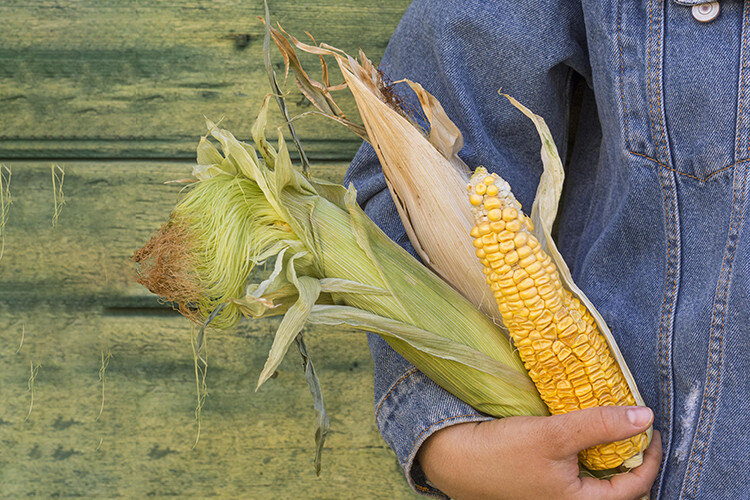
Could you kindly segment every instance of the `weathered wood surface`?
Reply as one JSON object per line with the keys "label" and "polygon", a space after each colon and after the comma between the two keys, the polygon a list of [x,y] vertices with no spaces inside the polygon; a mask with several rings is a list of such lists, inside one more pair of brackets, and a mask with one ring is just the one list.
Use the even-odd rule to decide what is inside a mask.
{"label": "weathered wood surface", "polygon": [[[133,281],[134,271],[128,257],[162,224],[179,195],[180,187],[162,182],[188,176],[198,137],[204,132],[203,115],[224,118],[223,125],[245,138],[267,85],[261,58],[261,1],[199,0],[176,2],[125,0],[114,2],[40,0],[29,2],[10,0],[0,3],[0,163],[12,168],[11,205],[5,236],[5,252],[0,265],[0,498],[76,496],[93,497],[372,498],[411,498],[394,456],[374,429],[372,401],[372,367],[364,335],[343,329],[310,329],[307,342],[321,378],[333,428],[325,449],[321,478],[314,477],[311,399],[294,353],[260,392],[252,392],[279,319],[243,323],[235,332],[209,337],[208,396],[203,410],[201,437],[194,449],[196,390],[190,325]],[[409,0],[270,0],[273,16],[295,35],[310,30],[317,38],[354,52],[360,46],[377,61]],[[346,131],[316,116],[298,121],[298,130],[318,176],[339,182],[359,142]],[[63,167],[65,204],[54,228],[50,164]],[[102,351],[113,354],[105,373],[103,412],[97,420],[102,399],[99,375]],[[310,110],[296,94],[289,99],[294,114]],[[32,392],[28,390],[30,364],[38,368],[29,417]]]}
{"label": "weathered wood surface", "polygon": [[[262,15],[262,1],[222,0],[144,1],[50,0],[7,0],[0,5],[0,158],[145,158],[189,158],[193,151],[195,132],[203,127],[203,114],[214,119],[225,116],[224,125],[242,137],[248,137],[253,116],[268,88],[262,57],[263,29],[256,16]],[[317,39],[354,52],[360,47],[374,60],[379,60],[392,31],[409,2],[405,0],[276,0],[269,2],[275,19],[300,39],[308,29]],[[315,158],[349,160],[361,141],[338,127],[333,127],[321,117],[313,117],[298,123],[309,154]],[[312,109],[296,96],[290,100],[292,115]],[[315,58],[306,56],[310,69],[318,66]],[[351,100],[345,99],[346,109],[352,109]]]}
{"label": "weathered wood surface", "polygon": [[[243,323],[236,332],[209,339],[208,399],[202,417],[202,435],[197,447],[191,450],[196,431],[194,413],[196,390],[189,324],[135,283],[130,254],[163,223],[178,198],[181,186],[163,182],[188,176],[192,165],[181,162],[124,161],[120,162],[58,162],[65,173],[63,190],[66,202],[54,228],[51,168],[49,162],[10,162],[12,203],[6,228],[5,254],[0,261],[0,395],[0,496],[138,496],[155,495],[335,498],[342,496],[373,497],[401,497],[410,495],[392,454],[377,433],[373,423],[371,363],[363,334],[341,329],[312,329],[308,343],[322,379],[333,431],[326,449],[323,475],[315,479],[311,462],[313,450],[311,400],[295,354],[281,366],[280,375],[255,395],[253,389],[279,319]],[[346,163],[315,163],[315,175],[330,180],[341,180]],[[106,371],[104,413],[95,421],[101,401],[100,353],[110,351],[113,356]],[[30,420],[25,422],[31,395],[28,390],[29,364],[39,365]]]}
{"label": "weathered wood surface", "polygon": [[[193,449],[197,430],[194,416],[196,389],[189,325],[180,317],[117,316],[47,307],[21,313],[0,305],[0,399],[0,498],[71,496],[143,498],[149,496],[260,498],[405,498],[411,496],[390,450],[377,434],[373,421],[371,367],[364,336],[343,330],[309,330],[308,346],[318,365],[333,429],[324,451],[322,475],[316,479],[312,464],[314,412],[298,360],[291,356],[282,363],[278,375],[255,394],[253,390],[276,324],[272,320],[244,324],[234,333],[208,338],[208,395],[202,414],[200,441]],[[102,415],[96,420],[102,403],[101,352],[113,354],[104,374],[104,401]],[[33,407],[29,413],[31,395],[27,385],[31,363],[40,366],[35,378]]]}

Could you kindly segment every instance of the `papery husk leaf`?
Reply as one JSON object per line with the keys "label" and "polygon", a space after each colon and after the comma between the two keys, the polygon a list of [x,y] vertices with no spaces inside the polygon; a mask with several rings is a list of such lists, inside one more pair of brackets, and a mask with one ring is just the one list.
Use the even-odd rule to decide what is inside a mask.
{"label": "papery husk leaf", "polygon": [[262,281],[251,293],[248,291],[247,295],[251,295],[255,297],[262,297],[270,287],[277,288],[280,283],[285,284],[287,283],[285,274],[282,274],[285,254],[288,248],[282,248],[276,256],[274,267],[269,277]]}
{"label": "papery husk leaf", "polygon": [[223,172],[233,175],[237,173],[234,167],[230,165],[212,144],[208,141],[206,137],[202,137],[197,148],[197,164],[193,169],[193,175],[201,181]]}
{"label": "papery husk leaf", "polygon": [[320,280],[321,292],[336,293],[347,293],[370,294],[386,294],[389,292],[382,288],[340,278],[324,278]]}
{"label": "papery husk leaf", "polygon": [[276,153],[265,138],[265,128],[267,121],[268,103],[271,97],[271,94],[265,96],[257,117],[251,129],[251,135],[259,151],[265,160],[266,164],[269,168],[274,168]]}
{"label": "papery husk leaf", "polygon": [[322,450],[330,427],[328,416],[324,404],[321,385],[308,351],[302,334],[299,334],[295,340],[300,354],[302,358],[305,375],[306,380],[313,399],[314,408],[316,413],[315,438],[315,450],[314,467],[317,475],[320,475]]}
{"label": "papery husk leaf", "polygon": [[467,236],[473,226],[473,219],[469,205],[464,202],[468,177],[443,156],[414,125],[375,96],[346,68],[341,69],[356,100],[372,145],[378,155],[390,191],[413,246],[425,263],[490,317],[494,318],[501,324],[493,296],[486,285],[485,277],[475,256],[471,238]]}
{"label": "papery husk leaf", "polygon": [[392,107],[382,92],[380,75],[369,59],[360,51],[360,61],[356,60],[338,49],[325,44],[316,47],[300,42],[284,31],[291,42],[281,43],[282,34],[277,32],[279,49],[283,52],[294,52],[294,47],[313,54],[333,56],[356,102],[366,130],[366,139],[373,147],[380,161],[387,185],[410,242],[422,261],[498,324],[503,325],[492,292],[488,289],[481,266],[475,257],[471,238],[467,236],[474,225],[470,207],[465,203],[465,192],[469,169],[456,154],[464,142],[458,129],[447,116],[439,102],[420,85],[406,80],[416,92],[431,126],[430,136],[426,136],[423,130],[400,109]]}
{"label": "papery husk leaf", "polygon": [[[584,304],[591,314],[604,337],[613,356],[616,360],[638,405],[645,406],[645,402],[640,393],[634,378],[606,322],[591,301],[575,283],[566,262],[556,246],[551,234],[551,229],[557,214],[564,180],[564,169],[558,152],[550,131],[543,118],[535,114],[512,97],[501,93],[517,108],[533,121],[542,142],[541,154],[543,170],[532,207],[531,218],[534,225],[534,233],[544,250],[556,264],[563,286]],[[642,454],[638,454],[625,462],[625,466],[630,468],[638,466],[642,461]],[[647,432],[649,442],[652,434],[651,426]]]}
{"label": "papery husk leaf", "polygon": [[[264,382],[268,380],[281,362],[291,344],[307,322],[311,310],[320,293],[320,287],[319,280],[304,275],[294,280],[299,294],[297,301],[289,309],[284,316],[275,335],[273,344],[269,352],[268,358],[261,373],[256,388],[256,392]],[[288,269],[293,270],[293,264]]]}
{"label": "papery husk leaf", "polygon": [[322,324],[332,326],[346,325],[361,330],[380,334],[381,336],[396,338],[403,341],[418,350],[444,360],[449,360],[474,369],[497,377],[504,378],[520,388],[528,390],[533,386],[529,379],[518,372],[512,370],[496,360],[480,352],[415,326],[371,313],[363,310],[347,306],[335,306],[317,305],[313,308],[308,320],[311,324]]}
{"label": "papery husk leaf", "polygon": [[[446,158],[451,158],[458,155],[464,144],[462,135],[459,129],[448,117],[439,101],[431,94],[424,89],[421,84],[406,79],[395,81],[394,83],[405,82],[410,86],[417,96],[419,100],[426,117],[430,124],[429,139],[430,143]],[[468,166],[465,170],[468,172]]]}
{"label": "papery husk leaf", "polygon": [[551,133],[543,118],[535,114],[511,96],[501,93],[518,109],[532,121],[540,137],[542,143],[541,150],[541,156],[544,168],[537,189],[532,208],[532,215],[539,211],[539,216],[543,221],[546,228],[552,228],[557,214],[564,181],[564,169]]}

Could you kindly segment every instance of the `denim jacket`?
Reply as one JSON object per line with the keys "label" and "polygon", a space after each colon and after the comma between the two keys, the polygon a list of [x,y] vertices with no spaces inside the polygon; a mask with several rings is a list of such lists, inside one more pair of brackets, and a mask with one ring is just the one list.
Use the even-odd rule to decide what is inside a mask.
{"label": "denim jacket", "polygon": [[[496,93],[500,87],[546,119],[566,165],[566,178],[555,238],[577,282],[607,320],[663,437],[664,461],[652,491],[652,498],[748,498],[750,494],[750,377],[750,308],[750,199],[748,177],[750,158],[750,1],[722,0],[719,15],[709,22],[698,22],[690,9],[701,0],[503,0],[416,0],[411,4],[387,48],[381,66],[393,80],[404,78],[416,80],[437,97],[464,134],[465,145],[459,155],[470,167],[483,166],[507,179],[524,208],[530,208],[541,171],[539,140],[531,122]],[[410,484],[420,492],[439,496],[414,461],[419,446],[435,431],[455,423],[488,419],[426,378],[375,335],[368,337],[374,363],[376,419],[381,434],[395,452]],[[392,239],[411,250],[372,148],[364,144],[355,158],[345,179],[359,189],[359,203]]]}

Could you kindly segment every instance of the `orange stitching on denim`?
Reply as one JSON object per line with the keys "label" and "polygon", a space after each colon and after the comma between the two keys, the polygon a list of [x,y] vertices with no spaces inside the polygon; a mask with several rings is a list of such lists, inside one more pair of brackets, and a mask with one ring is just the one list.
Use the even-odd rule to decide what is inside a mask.
{"label": "orange stitching on denim", "polygon": [[[746,16],[745,23],[744,32],[747,32],[748,26],[748,18],[750,18],[750,5],[746,1],[745,17]],[[746,152],[746,156],[750,156],[750,141],[746,141],[747,143]],[[746,55],[746,49],[743,55],[743,73],[745,69],[745,65],[744,58]],[[745,44],[744,48],[747,49],[747,39],[745,39]],[[744,89],[746,93],[746,85]]]}
{"label": "orange stitching on denim", "polygon": [[[750,5],[746,1],[744,12],[744,21],[743,33],[745,33],[742,48],[742,60],[740,76],[739,106],[737,127],[736,150],[735,154],[738,158],[740,155],[740,143],[742,135],[743,119],[743,110],[745,98],[745,92],[746,88],[745,75],[747,51],[747,44],[748,14]],[[750,142],[748,142],[748,152],[747,156],[750,156]]]}
{"label": "orange stitching on denim", "polygon": [[620,91],[623,109],[626,149],[630,150],[628,123],[628,116],[627,107],[624,94],[624,58],[621,38],[622,28],[622,0],[618,0],[618,24],[617,33],[618,47],[620,59]]}
{"label": "orange stitching on denim", "polygon": [[653,29],[653,16],[652,12],[653,0],[649,0],[649,14],[648,18],[649,30],[647,60],[648,96],[649,107],[650,127],[652,134],[652,138],[658,154],[659,146],[659,141],[657,135],[657,125],[656,114],[654,111],[654,100],[653,79],[651,74],[652,62]]}
{"label": "orange stitching on denim", "polygon": [[[657,137],[657,126],[662,139],[664,158],[668,158],[667,153],[667,144],[665,134],[665,129],[660,111],[661,111],[661,85],[654,92],[653,87],[653,79],[651,73],[652,63],[651,50],[653,43],[653,17],[652,12],[653,0],[649,0],[649,16],[648,20],[649,24],[648,59],[647,67],[648,79],[648,86],[649,112],[651,120],[652,137],[658,154],[659,146],[659,141]],[[662,64],[656,66],[658,71],[657,86],[661,80]],[[653,99],[657,100],[658,113],[654,112]]]}
{"label": "orange stitching on denim", "polygon": [[[674,302],[674,293],[676,289],[677,281],[676,277],[671,273],[669,268],[667,268],[667,279],[661,317],[658,341],[659,341],[659,357],[660,363],[659,370],[660,374],[659,381],[661,396],[666,398],[667,392],[664,386],[665,382],[661,375],[662,369],[662,360],[666,356],[663,352],[663,335],[668,313]],[[671,211],[671,204],[668,199],[668,194],[672,194],[672,186],[669,186],[669,193],[665,188],[667,187],[663,181],[662,186],[664,190],[664,205],[666,218],[667,234],[672,234],[674,224],[670,215]],[[672,251],[671,244],[668,239],[667,244],[667,267],[672,260]],[[671,416],[670,412],[665,412],[665,431],[671,428]]]}
{"label": "orange stitching on denim", "polygon": [[750,161],[750,158],[746,158],[733,163],[711,173],[703,178],[684,172],[675,169],[663,163],[658,160],[644,154],[628,150],[630,154],[641,157],[652,162],[665,169],[680,175],[695,179],[701,182],[705,182],[715,175],[719,173],[746,162]]}
{"label": "orange stitching on denim", "polygon": [[437,425],[442,423],[446,421],[453,420],[466,417],[472,417],[477,415],[473,413],[468,414],[464,414],[445,418],[438,421],[432,424],[421,432],[417,437],[412,447],[408,456],[411,456],[414,451],[414,449],[417,445],[424,434]]}
{"label": "orange stitching on denim", "polygon": [[[662,140],[664,158],[669,162],[668,149],[668,145],[665,133],[665,125],[663,119],[663,114],[662,112],[663,104],[661,100],[663,89],[663,80],[662,76],[663,68],[663,26],[660,26],[659,32],[661,45],[660,58],[660,64],[657,66],[658,72],[657,84],[659,84],[658,91],[655,95],[657,100],[658,118],[658,123],[661,134]],[[662,10],[661,24],[664,24],[664,11]]]}
{"label": "orange stitching on denim", "polygon": [[415,483],[414,482],[414,486],[421,491],[426,492],[430,492],[431,490],[430,488],[419,485]]}
{"label": "orange stitching on denim", "polygon": [[375,416],[377,421],[380,411],[383,405],[393,392],[400,383],[412,374],[419,370],[416,368],[412,368],[401,376],[391,387],[389,391],[380,402],[378,405]]}
{"label": "orange stitching on denim", "polygon": [[[730,226],[728,232],[728,241],[735,232],[739,233],[744,215],[745,196],[747,177],[745,172],[741,185],[741,189],[734,188],[733,204],[730,216]],[[718,395],[708,395],[712,379],[711,369],[713,365],[713,354],[715,343],[711,342],[709,349],[709,364],[707,370],[707,379],[704,391],[704,397],[700,415],[704,415],[707,398],[712,398],[708,427],[705,433],[706,439],[710,438],[710,433],[715,416],[715,410],[718,403]],[[719,277],[722,281],[727,260],[731,260],[723,287],[723,311],[721,312],[720,327],[723,332],[726,315],[726,302],[730,287],[729,283],[734,262],[734,257],[737,245],[728,242],[726,252],[733,246],[731,255],[727,255],[722,263],[722,267]],[[706,454],[704,450],[699,461],[697,475],[692,490],[692,495],[695,496],[705,460]],[[697,429],[690,455],[692,457],[695,452],[701,432]],[[723,348],[716,347],[718,360],[721,370]],[[735,219],[736,207],[741,204],[743,206],[739,216]],[[712,319],[712,333],[717,326],[717,319],[715,315]],[[738,200],[738,191],[741,191],[742,200]],[[723,335],[718,343],[723,344]],[[716,377],[720,379],[720,370]]]}
{"label": "orange stitching on denim", "polygon": [[652,66],[651,58],[652,36],[652,0],[649,0],[649,13],[648,20],[649,30],[647,54],[647,93],[649,105],[650,129],[652,133],[652,138],[654,142],[654,145],[657,149],[657,156],[658,154],[658,141],[656,137],[655,122],[653,110],[651,66]]}

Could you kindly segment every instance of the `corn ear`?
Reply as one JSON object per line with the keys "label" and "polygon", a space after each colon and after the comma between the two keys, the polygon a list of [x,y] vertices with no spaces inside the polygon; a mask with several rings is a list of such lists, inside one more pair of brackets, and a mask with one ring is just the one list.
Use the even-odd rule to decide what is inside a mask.
{"label": "corn ear", "polygon": [[[135,255],[141,266],[141,282],[162,296],[179,301],[182,312],[200,322],[219,306],[224,307],[215,315],[215,326],[231,327],[241,315],[252,317],[284,314],[257,386],[263,384],[275,370],[305,324],[345,325],[378,333],[398,352],[436,382],[478,410],[493,416],[540,415],[548,413],[516,353],[494,324],[452,288],[387,237],[356,204],[356,190],[305,177],[293,168],[284,139],[280,133],[276,149],[264,138],[267,98],[252,131],[260,157],[252,146],[237,141],[231,133],[208,122],[209,134],[222,145],[220,152],[207,137],[201,141],[199,159],[210,162],[195,167],[197,182],[190,186],[160,234]],[[254,283],[250,279],[253,269],[268,261],[274,266],[268,278]],[[164,250],[159,245],[165,241],[171,244]]]}
{"label": "corn ear", "polygon": [[[323,44],[317,47],[302,43],[282,30],[273,32],[274,38],[287,61],[296,47],[306,52],[334,57],[349,88],[354,96],[367,133],[366,139],[372,144],[380,160],[387,183],[412,243],[426,263],[484,312],[497,321],[497,311],[488,312],[486,284],[480,294],[475,289],[477,278],[471,265],[464,265],[468,255],[478,250],[457,245],[446,248],[445,242],[459,241],[456,232],[466,227],[468,203],[456,208],[457,193],[466,189],[467,168],[457,155],[463,144],[460,132],[445,113],[440,103],[419,84],[408,80],[404,80],[416,94],[430,126],[429,134],[425,134],[385,92],[381,76],[361,51],[358,61],[336,48]],[[557,213],[564,179],[564,171],[552,137],[543,119],[506,94],[501,94],[533,121],[542,142],[541,153],[544,170],[537,190],[530,217],[525,218],[537,243],[547,259],[559,272],[556,279],[571,303],[575,301],[596,325],[627,384],[628,391],[638,405],[644,404],[634,380],[606,323],[593,305],[573,281],[569,270],[549,233]],[[642,454],[638,453],[624,462],[626,467],[636,467],[642,459]],[[637,449],[642,450],[650,440],[650,428],[643,439],[638,438]],[[345,124],[336,113],[318,106],[322,113]],[[301,80],[312,81],[293,66],[301,88]],[[602,468],[602,461],[596,464],[589,460],[587,466]],[[510,194],[510,187],[501,178],[497,184],[504,184]],[[434,213],[446,214],[437,222]],[[470,227],[475,226],[472,215],[468,218]],[[459,268],[462,276],[451,274]],[[348,127],[360,135],[361,131]],[[619,404],[631,404],[624,400]]]}
{"label": "corn ear", "polygon": [[[496,298],[499,310],[524,363],[551,413],[560,414],[584,408],[613,405],[635,405],[635,400],[620,369],[592,317],[578,299],[563,287],[556,267],[533,233],[533,221],[524,215],[507,182],[479,167],[468,184],[470,202],[474,206],[476,224],[471,233],[489,285]],[[647,435],[643,433],[631,438],[586,449],[579,454],[581,462],[589,469],[613,469],[640,453],[646,447]]]}
{"label": "corn ear", "polygon": [[[478,256],[491,265],[485,268],[499,306],[512,337],[541,393],[553,414],[592,406],[645,404],[629,369],[608,326],[594,306],[574,282],[569,270],[550,233],[558,208],[565,173],[555,145],[545,121],[513,98],[503,94],[534,123],[542,143],[541,155],[544,168],[529,218],[524,216],[507,183],[495,174],[489,175],[480,167],[469,184],[469,197],[479,224],[487,226],[473,228]],[[621,464],[630,469],[642,464],[642,453],[650,441],[652,431],[650,427],[646,432],[631,439],[592,448],[581,452],[580,459],[590,469],[611,469]],[[585,373],[568,373],[574,367],[561,361],[580,361]],[[501,252],[504,266],[495,266],[490,262],[497,262]],[[501,248],[508,240],[515,248]],[[573,327],[581,331],[570,339]],[[487,254],[495,250],[501,251],[492,258]],[[489,247],[484,244],[484,238],[490,243]]]}

